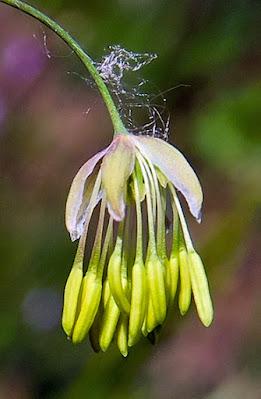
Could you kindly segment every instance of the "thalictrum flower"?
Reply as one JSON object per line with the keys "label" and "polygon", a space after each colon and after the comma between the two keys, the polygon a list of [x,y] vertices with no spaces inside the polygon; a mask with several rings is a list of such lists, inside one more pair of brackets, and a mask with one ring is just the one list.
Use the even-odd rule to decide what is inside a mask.
{"label": "thalictrum flower", "polygon": [[[65,288],[63,319],[63,328],[74,343],[82,341],[88,333],[93,347],[95,351],[106,351],[114,337],[122,356],[127,356],[129,346],[134,345],[142,335],[151,335],[163,324],[168,310],[172,310],[176,293],[179,285],[178,301],[181,314],[186,314],[193,295],[200,319],[205,326],[209,326],[213,317],[213,310],[206,276],[202,262],[193,246],[178,196],[177,191],[183,195],[193,216],[200,222],[203,195],[197,176],[183,155],[174,147],[160,139],[147,136],[137,136],[122,134],[116,136],[109,146],[94,156],[83,165],[73,180],[66,204],[66,225],[73,241],[79,239],[79,244],[74,263]],[[87,267],[84,266],[84,257],[89,228],[96,207],[100,213]],[[172,204],[173,217],[172,226],[172,247],[167,249],[166,206],[168,200]]]}
{"label": "thalictrum flower", "polygon": [[[66,42],[82,62],[96,83],[110,116],[116,135],[111,144],[84,164],[74,178],[67,200],[66,211],[66,225],[73,241],[79,239],[79,243],[74,262],[65,287],[63,317],[62,321],[64,330],[74,343],[82,341],[88,333],[94,351],[106,350],[114,337],[121,353],[126,356],[128,352],[128,347],[134,345],[143,334],[153,341],[153,334],[164,322],[168,310],[173,308],[173,303],[179,282],[179,307],[182,314],[187,312],[193,295],[199,316],[204,326],[209,326],[213,317],[213,310],[207,280],[201,259],[194,249],[176,190],[183,195],[193,216],[200,222],[202,201],[202,190],[196,174],[184,157],[176,148],[157,138],[129,135],[106,85],[90,57],[69,34],[53,20],[23,1],[3,0],[3,2],[12,6],[39,20],[51,29]],[[167,230],[165,225],[167,201],[171,202],[173,214],[172,248],[168,249],[166,243]],[[86,268],[84,264],[86,242],[88,238],[93,245]],[[96,222],[94,215],[95,208],[99,213],[95,237],[90,237],[92,231],[89,227]]]}

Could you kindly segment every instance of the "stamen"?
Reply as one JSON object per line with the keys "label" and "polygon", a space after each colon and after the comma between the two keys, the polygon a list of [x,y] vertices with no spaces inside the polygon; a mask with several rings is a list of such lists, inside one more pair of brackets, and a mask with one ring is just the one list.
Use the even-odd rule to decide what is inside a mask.
{"label": "stamen", "polygon": [[[177,211],[174,200],[171,201],[173,213],[173,236],[172,238],[173,242],[169,258],[168,260],[166,252],[165,235],[165,230],[164,232],[162,240],[164,246],[163,249],[165,272],[166,293],[169,304],[173,303],[177,289],[179,273],[179,261],[178,257],[179,243],[179,221]],[[164,190],[161,194],[162,204],[164,212],[164,217],[166,210],[166,194]],[[163,222],[164,230],[165,228],[165,216]]]}
{"label": "stamen", "polygon": [[177,256],[176,255],[178,254],[179,244],[179,219],[177,209],[174,200],[172,200],[171,203],[172,207],[173,221],[173,231],[172,242],[171,255]]}
{"label": "stamen", "polygon": [[156,223],[156,219],[157,203],[157,199],[155,186],[152,174],[150,169],[147,163],[148,159],[145,159],[142,155],[143,161],[143,163],[146,170],[149,182],[150,189],[151,191],[152,205],[154,221],[154,225]]}
{"label": "stamen", "polygon": [[[158,325],[162,324],[166,316],[166,307],[167,309],[166,298],[165,283],[164,276],[165,272],[164,267],[157,254],[156,245],[154,226],[154,222],[152,204],[150,187],[150,183],[154,186],[154,182],[150,170],[143,157],[137,152],[136,155],[141,167],[145,185],[147,205],[149,236],[149,241],[146,260],[146,274],[150,296],[152,303],[152,308],[155,316],[153,325],[153,329]],[[151,313],[148,306],[147,319]],[[151,324],[150,328],[152,328]]]}
{"label": "stamen", "polygon": [[125,256],[123,252],[123,245],[124,225],[124,221],[119,223],[118,233],[114,250],[110,258],[108,269],[108,276],[110,287],[111,292],[115,301],[120,309],[122,311],[128,314],[130,310],[130,304],[128,299],[126,295],[125,289],[127,284],[127,264]]}
{"label": "stamen", "polygon": [[106,206],[106,198],[105,193],[102,198],[98,223],[98,227],[97,227],[95,239],[94,241],[92,253],[90,258],[88,270],[90,270],[94,271],[97,267],[99,262],[101,249],[102,236],[104,223],[104,219]]}
{"label": "stamen", "polygon": [[146,168],[144,159],[141,154],[137,151],[136,155],[139,162],[139,164],[141,168],[144,180],[146,195],[147,209],[148,219],[149,241],[149,249],[151,253],[156,254],[156,244],[154,226],[154,217],[153,213],[152,200],[150,187],[149,180]]}
{"label": "stamen", "polygon": [[143,238],[142,231],[142,217],[140,200],[140,196],[138,184],[136,175],[135,172],[133,176],[134,188],[134,193],[136,209],[137,230],[136,235],[136,257],[135,262],[143,261],[143,253],[142,236]]}
{"label": "stamen", "polygon": [[157,174],[153,165],[149,159],[147,159],[152,175],[156,192],[157,214],[157,247],[158,253],[164,262],[166,258],[165,232],[165,208],[164,204],[165,202],[163,197],[161,194],[158,182]]}
{"label": "stamen", "polygon": [[186,243],[186,247],[189,252],[193,252],[194,250],[193,244],[189,232],[185,219],[179,200],[177,196],[176,191],[173,185],[169,183],[169,187],[175,204],[179,217],[179,218],[183,233],[185,242]]}
{"label": "stamen", "polygon": [[130,268],[132,265],[132,251],[133,253],[132,246],[133,248],[132,241],[132,236],[130,233],[132,230],[131,226],[132,220],[132,211],[131,207],[127,207],[129,208],[126,208],[126,220],[124,228],[123,246],[122,253],[121,276],[121,281],[125,297],[128,301],[129,303],[129,290],[131,283],[131,278],[130,280],[131,272]]}
{"label": "stamen", "polygon": [[179,240],[179,249],[178,256],[180,276],[180,281],[179,304],[179,308],[182,315],[183,315],[188,311],[191,301],[191,297],[192,291],[190,273],[190,263],[188,254],[187,250],[187,246],[184,238],[184,234],[180,231]]}
{"label": "stamen", "polygon": [[81,299],[81,290],[83,275],[83,263],[86,240],[89,225],[93,211],[97,204],[97,197],[100,189],[101,183],[101,173],[99,172],[96,179],[91,196],[90,201],[88,208],[87,216],[82,236],[80,238],[72,269],[67,281],[64,297],[63,319],[62,323],[64,329],[68,336],[71,335],[78,311],[79,303]]}
{"label": "stamen", "polygon": [[104,267],[106,259],[107,254],[109,249],[109,247],[113,233],[113,218],[110,216],[104,241],[101,255],[98,268],[98,278],[102,278],[103,274]]}

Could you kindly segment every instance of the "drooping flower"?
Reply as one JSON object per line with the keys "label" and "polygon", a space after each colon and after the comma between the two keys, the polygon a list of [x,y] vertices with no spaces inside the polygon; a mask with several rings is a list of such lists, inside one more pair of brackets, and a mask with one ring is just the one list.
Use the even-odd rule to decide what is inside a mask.
{"label": "drooping flower", "polygon": [[[209,326],[214,315],[205,272],[200,258],[194,249],[176,191],[182,192],[193,215],[199,222],[202,202],[202,191],[196,175],[182,154],[176,149],[160,139],[149,137],[138,137],[129,135],[106,84],[106,73],[100,73],[94,62],[69,33],[48,16],[23,1],[11,0],[1,0],[7,4],[18,9],[42,22],[59,36],[73,51],[84,65],[92,77],[103,99],[110,116],[116,137],[109,146],[85,163],[74,178],[68,197],[66,209],[66,226],[73,240],[80,239],[72,269],[67,281],[64,294],[63,327],[66,333],[74,343],[81,342],[88,333],[94,350],[106,350],[114,337],[122,355],[127,356],[128,347],[134,345],[141,335],[153,337],[153,332],[164,323],[168,309],[172,309],[179,281],[179,307],[182,315],[188,310],[193,293],[199,316],[204,325]],[[98,223],[87,267],[84,266],[85,248],[90,225],[96,207],[99,212]],[[171,250],[167,250],[165,221],[167,200],[171,202],[173,213],[173,244]],[[115,66],[118,75],[119,64],[114,62],[106,65],[106,69]],[[137,70],[147,62],[143,61],[132,69]]]}
{"label": "drooping flower", "polygon": [[[205,326],[210,326],[213,316],[213,310],[206,276],[202,262],[193,246],[182,209],[177,194],[177,190],[183,195],[193,216],[200,222],[203,196],[200,184],[195,173],[183,155],[175,148],[161,139],[145,136],[137,136],[122,134],[116,136],[108,147],[94,156],[83,165],[73,180],[66,204],[66,225],[73,241],[79,238],[79,244],[74,263],[65,288],[63,318],[63,328],[74,343],[81,342],[88,333],[94,351],[106,350],[114,338],[122,355],[127,356],[128,347],[134,345],[142,335],[152,335],[164,322],[168,310],[172,311],[177,288],[179,285],[178,301],[181,314],[185,314],[190,306],[191,298],[193,294],[199,317]],[[84,257],[89,228],[96,207],[100,213],[90,256],[85,268]],[[172,204],[172,247],[167,249],[166,208],[167,201]]]}

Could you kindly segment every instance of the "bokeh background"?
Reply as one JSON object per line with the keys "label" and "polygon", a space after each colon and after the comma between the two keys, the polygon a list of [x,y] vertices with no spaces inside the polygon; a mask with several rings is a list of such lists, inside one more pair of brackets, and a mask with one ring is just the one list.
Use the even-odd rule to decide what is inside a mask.
{"label": "bokeh background", "polygon": [[[165,93],[167,110],[170,114],[170,141],[183,151],[199,174],[205,194],[203,222],[199,226],[190,218],[191,230],[206,266],[215,307],[215,321],[210,329],[202,327],[193,308],[182,319],[174,308],[156,346],[151,346],[145,339],[131,350],[127,359],[123,359],[113,347],[105,354],[92,354],[88,341],[77,347],[68,342],[60,326],[61,305],[64,285],[74,256],[75,245],[71,243],[64,225],[64,206],[71,181],[81,164],[111,141],[112,127],[99,94],[88,82],[89,77],[77,58],[53,33],[32,19],[0,2],[0,189],[0,399],[27,399],[31,398],[62,399],[100,398],[159,399],[261,399],[261,341],[260,171],[261,81],[260,76],[261,58],[258,50],[261,9],[259,0],[225,0],[97,0],[93,1],[41,0],[30,2],[62,23],[82,44],[96,60],[100,60],[110,44],[118,44],[130,50],[157,53],[158,59],[139,72],[143,78],[148,80],[147,93]],[[141,115],[137,115],[137,125],[144,122]]]}

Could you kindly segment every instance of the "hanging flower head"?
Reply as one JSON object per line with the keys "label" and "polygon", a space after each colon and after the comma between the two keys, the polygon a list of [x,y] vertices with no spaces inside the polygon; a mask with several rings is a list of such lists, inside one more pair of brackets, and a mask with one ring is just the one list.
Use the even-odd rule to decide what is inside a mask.
{"label": "hanging flower head", "polygon": [[[168,310],[172,311],[179,281],[178,301],[181,314],[185,314],[190,306],[192,292],[200,319],[205,326],[209,326],[214,316],[205,272],[199,255],[195,252],[176,191],[183,194],[193,216],[200,222],[202,201],[202,191],[197,176],[182,154],[175,148],[159,138],[121,134],[116,136],[108,147],[94,156],[82,166],[74,179],[68,196],[66,208],[66,225],[72,240],[80,239],[74,263],[65,288],[63,319],[63,329],[75,344],[82,341],[88,333],[93,347],[95,351],[106,351],[114,337],[122,355],[127,356],[128,347],[134,345],[142,335],[150,335],[163,324]],[[95,208],[99,208],[99,218],[88,266],[84,268],[84,251],[89,227]],[[168,200],[171,204],[173,217],[172,230],[172,247],[167,250],[166,239],[166,204]]]}
{"label": "hanging flower head", "polygon": [[[158,326],[163,324],[168,310],[172,311],[175,294],[179,283],[178,301],[181,314],[186,314],[193,294],[199,316],[204,326],[209,326],[214,316],[205,272],[199,255],[195,252],[176,191],[180,192],[185,197],[191,213],[199,222],[202,203],[202,191],[196,175],[182,154],[175,148],[160,139],[146,136],[133,136],[127,132],[117,108],[103,79],[89,55],[81,48],[77,41],[55,21],[23,1],[11,0],[2,0],[2,2],[20,10],[40,21],[56,33],[69,46],[84,65],[94,80],[110,115],[116,136],[110,145],[85,163],[74,178],[67,200],[66,211],[66,225],[73,241],[79,238],[79,243],[73,266],[65,287],[62,325],[67,335],[76,343],[82,341],[88,333],[94,351],[106,350],[114,337],[123,356],[127,355],[129,346],[134,345],[142,335],[152,338]],[[92,250],[88,261],[84,262],[86,241],[95,208],[100,212],[95,236],[92,241]],[[171,204],[173,216],[172,227],[172,248],[166,249],[166,205],[168,200]]]}

